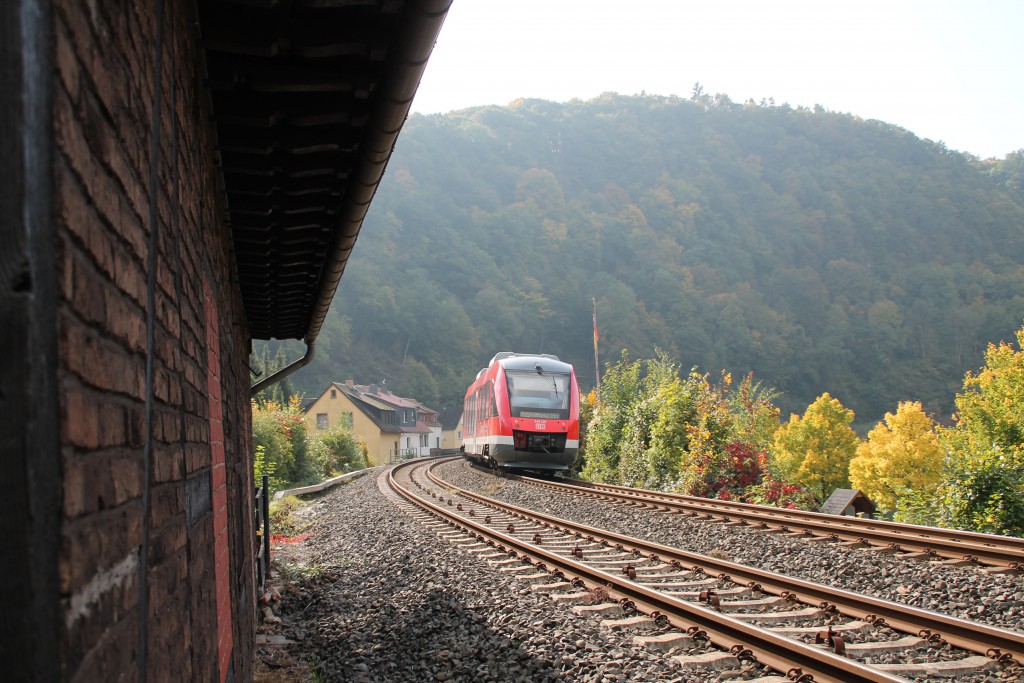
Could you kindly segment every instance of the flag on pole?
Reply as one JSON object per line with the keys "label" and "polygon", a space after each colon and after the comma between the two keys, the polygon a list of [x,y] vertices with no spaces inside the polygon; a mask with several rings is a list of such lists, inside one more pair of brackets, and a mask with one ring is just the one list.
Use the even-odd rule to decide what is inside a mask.
{"label": "flag on pole", "polygon": [[600,399],[600,374],[598,352],[598,344],[599,336],[596,318],[596,298],[592,298],[593,308],[593,334],[595,366],[595,387],[598,399]]}

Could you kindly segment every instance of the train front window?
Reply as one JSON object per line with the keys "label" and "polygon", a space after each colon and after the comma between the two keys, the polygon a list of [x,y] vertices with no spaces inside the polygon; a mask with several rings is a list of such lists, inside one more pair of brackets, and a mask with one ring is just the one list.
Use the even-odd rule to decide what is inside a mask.
{"label": "train front window", "polygon": [[568,419],[570,402],[570,376],[566,374],[522,371],[508,371],[506,374],[511,416],[516,417],[538,419]]}

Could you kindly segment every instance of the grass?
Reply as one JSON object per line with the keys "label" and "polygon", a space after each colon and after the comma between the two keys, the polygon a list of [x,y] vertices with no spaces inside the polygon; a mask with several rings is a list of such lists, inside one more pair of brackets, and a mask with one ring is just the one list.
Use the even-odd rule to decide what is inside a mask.
{"label": "grass", "polygon": [[291,538],[301,535],[311,524],[300,521],[296,516],[296,512],[304,507],[304,503],[294,496],[271,500],[269,512],[271,531],[274,537],[278,536]]}

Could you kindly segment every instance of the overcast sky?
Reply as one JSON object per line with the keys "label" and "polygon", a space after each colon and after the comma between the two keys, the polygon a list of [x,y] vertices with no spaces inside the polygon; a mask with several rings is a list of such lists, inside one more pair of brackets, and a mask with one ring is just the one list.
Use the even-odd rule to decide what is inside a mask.
{"label": "overcast sky", "polygon": [[504,105],[519,97],[553,100],[588,99],[607,92],[689,96],[696,81],[710,94],[725,93],[735,102],[773,97],[777,104],[814,106],[882,120],[979,157],[999,157],[1024,146],[1024,0],[454,0],[413,104],[413,112],[435,113],[488,104]]}

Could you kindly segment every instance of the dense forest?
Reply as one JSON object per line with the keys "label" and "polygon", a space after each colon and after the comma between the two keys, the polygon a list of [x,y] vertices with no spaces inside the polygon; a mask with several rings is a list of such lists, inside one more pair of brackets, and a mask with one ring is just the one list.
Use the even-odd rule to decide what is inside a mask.
{"label": "dense forest", "polygon": [[[576,365],[584,390],[595,384],[591,302],[596,300],[602,362],[619,360],[623,348],[634,358],[653,358],[659,350],[704,372],[749,373],[776,390],[783,415],[801,411],[826,391],[856,413],[856,426],[870,427],[901,401],[918,401],[939,421],[948,420],[965,371],[981,366],[987,343],[1012,338],[1024,315],[1024,150],[990,161],[959,153],[890,124],[846,114],[763,102],[736,103],[695,89],[692,98],[608,95],[564,104],[531,100],[408,119],[318,341],[317,359],[290,380],[291,389],[315,396],[331,381],[386,382],[391,389],[439,408],[461,403],[464,388],[497,350],[552,353]],[[301,353],[301,344],[258,345],[256,364],[272,363],[283,348],[290,360]]]}

